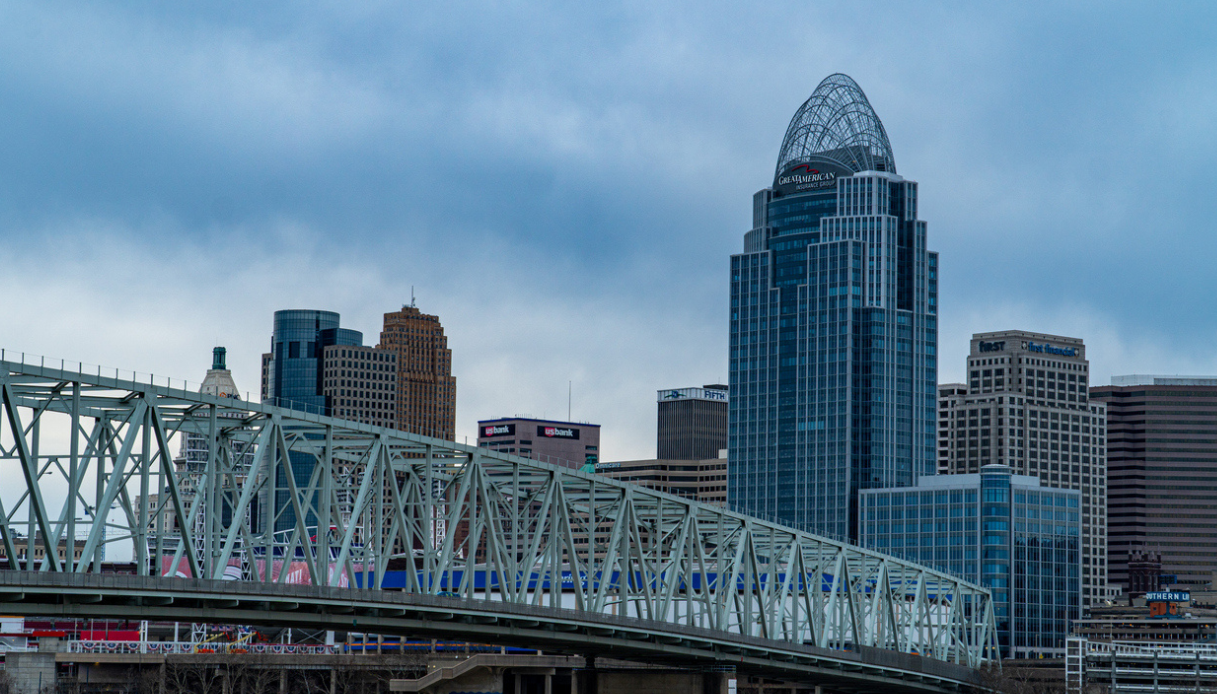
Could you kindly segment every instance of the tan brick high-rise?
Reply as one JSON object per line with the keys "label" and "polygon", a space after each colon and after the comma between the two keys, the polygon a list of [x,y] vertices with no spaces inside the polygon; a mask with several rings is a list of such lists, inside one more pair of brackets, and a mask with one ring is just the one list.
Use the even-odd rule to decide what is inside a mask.
{"label": "tan brick high-rise", "polygon": [[446,338],[437,316],[425,314],[413,306],[403,306],[401,311],[386,313],[379,348],[395,352],[398,356],[398,388],[396,428],[412,433],[455,441],[455,427],[456,379],[451,375],[451,351],[447,346]]}

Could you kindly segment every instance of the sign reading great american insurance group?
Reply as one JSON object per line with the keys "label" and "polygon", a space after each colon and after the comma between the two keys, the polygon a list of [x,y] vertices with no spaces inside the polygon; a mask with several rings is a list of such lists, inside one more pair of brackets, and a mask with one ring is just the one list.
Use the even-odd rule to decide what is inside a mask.
{"label": "sign reading great american insurance group", "polygon": [[837,178],[853,175],[850,172],[827,163],[805,163],[794,164],[778,175],[775,181],[775,191],[780,195],[787,195],[831,189],[835,190]]}

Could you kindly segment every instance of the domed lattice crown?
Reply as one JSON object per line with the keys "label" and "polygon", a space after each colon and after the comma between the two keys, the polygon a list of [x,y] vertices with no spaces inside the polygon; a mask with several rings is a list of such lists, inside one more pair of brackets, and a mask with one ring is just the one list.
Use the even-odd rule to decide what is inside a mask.
{"label": "domed lattice crown", "polygon": [[854,172],[870,170],[896,172],[893,153],[885,129],[862,90],[853,79],[839,72],[826,77],[797,111],[789,125],[780,150],[774,180],[789,166],[814,158],[820,161],[830,161]]}

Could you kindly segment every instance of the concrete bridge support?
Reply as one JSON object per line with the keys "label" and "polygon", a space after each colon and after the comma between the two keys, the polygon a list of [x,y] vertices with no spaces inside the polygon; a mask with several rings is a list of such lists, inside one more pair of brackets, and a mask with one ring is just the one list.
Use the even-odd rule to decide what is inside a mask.
{"label": "concrete bridge support", "polygon": [[723,673],[644,668],[646,669],[600,669],[579,671],[577,690],[571,694],[727,694],[728,677]]}
{"label": "concrete bridge support", "polygon": [[392,680],[391,691],[424,694],[460,694],[471,692],[482,694],[727,694],[727,677],[724,673],[693,671],[599,660],[594,657],[502,655],[481,654],[459,661],[431,662],[427,675],[417,680]]}
{"label": "concrete bridge support", "polygon": [[32,651],[7,653],[5,660],[5,671],[9,679],[12,694],[53,694],[56,689],[56,664],[54,652],[45,652]]}

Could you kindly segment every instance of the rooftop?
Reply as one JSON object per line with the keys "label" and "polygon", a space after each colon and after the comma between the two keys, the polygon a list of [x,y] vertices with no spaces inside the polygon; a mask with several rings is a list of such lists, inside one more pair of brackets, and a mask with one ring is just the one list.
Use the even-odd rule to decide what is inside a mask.
{"label": "rooftop", "polygon": [[1133,386],[1142,385],[1165,386],[1217,386],[1217,376],[1190,376],[1176,375],[1172,376],[1135,374],[1131,375],[1113,376],[1111,386]]}

